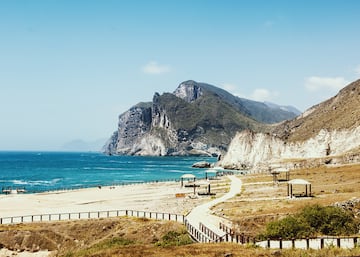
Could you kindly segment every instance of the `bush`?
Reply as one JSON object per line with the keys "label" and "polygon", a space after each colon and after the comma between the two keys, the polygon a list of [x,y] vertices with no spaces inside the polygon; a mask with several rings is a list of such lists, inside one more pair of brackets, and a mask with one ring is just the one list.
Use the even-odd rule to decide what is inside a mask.
{"label": "bush", "polygon": [[299,217],[295,216],[288,216],[278,221],[275,221],[268,223],[266,227],[266,231],[264,235],[265,238],[276,239],[280,238],[287,239],[303,237],[311,236],[313,234],[313,230],[312,229],[304,220]]}
{"label": "bush", "polygon": [[192,241],[188,234],[186,230],[180,232],[176,231],[170,231],[167,233],[162,237],[162,241],[157,242],[156,245],[159,246],[165,247],[174,246],[178,246],[190,244],[192,243]]}
{"label": "bush", "polygon": [[268,223],[264,234],[259,237],[275,239],[281,238],[286,239],[309,237],[320,234],[325,235],[348,235],[357,233],[359,222],[349,213],[340,208],[331,206],[323,207],[319,205],[312,205],[304,208],[300,213],[286,217],[280,220]]}
{"label": "bush", "polygon": [[300,215],[305,219],[307,223],[319,233],[326,235],[348,235],[357,233],[358,222],[355,219],[350,213],[338,207],[330,206],[322,207],[318,205],[314,205],[312,206],[308,206],[304,208]]}

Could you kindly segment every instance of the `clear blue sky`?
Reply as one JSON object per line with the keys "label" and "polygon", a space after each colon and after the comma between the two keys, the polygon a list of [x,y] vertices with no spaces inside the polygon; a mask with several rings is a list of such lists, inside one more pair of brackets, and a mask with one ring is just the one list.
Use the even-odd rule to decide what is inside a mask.
{"label": "clear blue sky", "polygon": [[0,0],[0,150],[58,150],[65,143],[75,139],[90,141],[107,138],[117,129],[118,115],[140,101],[151,101],[154,93],[172,92],[182,81],[190,79],[219,86],[237,95],[261,101],[270,101],[284,105],[293,105],[302,111],[336,94],[339,89],[360,76],[360,1],[343,0],[289,1],[211,1],[193,0],[151,1],[31,0]]}

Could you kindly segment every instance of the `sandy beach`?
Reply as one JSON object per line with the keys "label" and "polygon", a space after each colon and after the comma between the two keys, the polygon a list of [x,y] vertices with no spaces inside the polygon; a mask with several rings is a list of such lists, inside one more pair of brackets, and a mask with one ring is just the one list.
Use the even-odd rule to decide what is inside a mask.
{"label": "sandy beach", "polygon": [[[81,189],[79,190],[51,192],[32,194],[20,194],[0,195],[0,217],[10,217],[31,215],[44,214],[51,214],[75,212],[101,211],[114,210],[135,210],[185,214],[199,204],[209,200],[210,196],[201,196],[193,197],[193,188],[187,187],[181,187],[180,182],[158,182],[160,183],[142,184],[138,184],[122,186]],[[216,180],[211,183],[216,187],[215,183],[219,184],[221,180]],[[184,194],[184,197],[176,197],[176,194]],[[196,190],[205,191],[205,188],[199,188]]]}

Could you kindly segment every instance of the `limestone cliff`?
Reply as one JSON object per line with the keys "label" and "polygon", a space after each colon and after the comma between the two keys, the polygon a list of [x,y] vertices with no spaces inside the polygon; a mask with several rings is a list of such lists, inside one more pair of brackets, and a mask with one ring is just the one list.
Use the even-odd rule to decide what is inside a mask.
{"label": "limestone cliff", "polygon": [[276,136],[263,133],[255,133],[251,131],[244,131],[237,134],[232,141],[226,154],[219,163],[220,166],[231,169],[239,169],[268,170],[268,166],[279,166],[289,168],[318,166],[324,164],[342,164],[347,163],[360,162],[360,127],[350,130],[330,131],[322,130],[314,137],[304,141],[291,142],[287,142]]}
{"label": "limestone cliff", "polygon": [[355,162],[360,162],[360,80],[352,83],[343,89],[335,96],[330,99],[311,108],[302,115],[292,120],[284,122],[280,124],[272,126],[269,133],[257,133],[250,131],[244,131],[237,134],[232,141],[228,151],[219,164],[220,165],[227,168],[242,169],[267,170],[269,166],[284,166],[288,168],[315,166],[325,164],[340,164]]}

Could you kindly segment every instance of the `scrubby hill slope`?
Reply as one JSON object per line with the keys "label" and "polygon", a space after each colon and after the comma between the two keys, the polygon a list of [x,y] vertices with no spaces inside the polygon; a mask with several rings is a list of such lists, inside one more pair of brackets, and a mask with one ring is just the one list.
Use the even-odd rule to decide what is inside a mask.
{"label": "scrubby hill slope", "polygon": [[229,168],[248,168],[266,169],[270,166],[284,166],[291,168],[302,166],[315,166],[323,164],[338,164],[356,162],[360,162],[360,80],[357,80],[344,88],[335,96],[311,108],[300,116],[290,121],[286,121],[278,125],[274,125],[269,129],[270,133],[256,133],[253,131],[244,131],[237,134],[230,144],[228,152],[221,161],[220,165]]}
{"label": "scrubby hill slope", "polygon": [[278,126],[275,127],[271,132],[277,134],[280,138],[290,142],[300,141],[304,141],[317,135],[322,130],[332,131],[347,130],[351,130],[360,126],[360,80],[357,80],[344,88],[335,96],[311,108],[295,119],[284,122]]}

